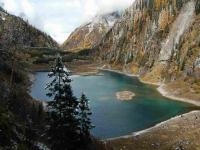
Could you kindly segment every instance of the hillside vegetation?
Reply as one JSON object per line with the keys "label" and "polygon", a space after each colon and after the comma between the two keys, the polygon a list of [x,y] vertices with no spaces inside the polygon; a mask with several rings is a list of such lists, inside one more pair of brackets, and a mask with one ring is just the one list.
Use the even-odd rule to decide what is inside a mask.
{"label": "hillside vegetation", "polygon": [[22,45],[25,47],[58,47],[58,45],[50,36],[45,33],[41,31],[40,31],[19,17],[14,16],[9,14],[1,8],[0,11],[0,49],[5,45],[7,45],[15,39],[15,41],[14,42],[19,45],[21,44]]}
{"label": "hillside vegetation", "polygon": [[29,88],[31,84],[28,74],[30,63],[30,55],[23,52],[24,48],[33,47],[42,47],[57,48],[57,43],[49,36],[38,30],[24,21],[20,18],[9,14],[0,7],[0,98],[0,139],[1,143],[0,145],[0,149],[6,150],[15,149],[25,150],[38,149],[37,142],[39,142],[38,136],[40,132],[40,127],[44,118],[43,105],[38,101],[33,100],[28,94]]}
{"label": "hillside vegetation", "polygon": [[108,33],[107,33],[98,46],[95,47],[95,51],[92,55],[96,56],[94,60],[100,60],[103,64],[107,64],[113,68],[117,68],[126,72],[140,75],[141,79],[146,82],[154,83],[158,84],[163,83],[167,83],[167,87],[171,88],[173,92],[172,94],[196,100],[200,100],[200,87],[199,83],[200,79],[200,48],[199,25],[199,0],[194,0],[137,0],[134,4],[125,11],[121,19],[119,19]]}

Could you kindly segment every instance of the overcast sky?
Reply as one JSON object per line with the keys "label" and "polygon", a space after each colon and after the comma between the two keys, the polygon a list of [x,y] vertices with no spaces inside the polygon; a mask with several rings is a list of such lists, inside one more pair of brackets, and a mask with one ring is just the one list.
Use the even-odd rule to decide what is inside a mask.
{"label": "overcast sky", "polygon": [[51,35],[58,43],[62,43],[69,35],[75,28],[88,21],[96,15],[101,14],[112,12],[112,11],[124,9],[131,5],[134,0],[0,0],[0,5],[10,13],[19,16],[23,17],[24,19],[28,19],[29,23]]}

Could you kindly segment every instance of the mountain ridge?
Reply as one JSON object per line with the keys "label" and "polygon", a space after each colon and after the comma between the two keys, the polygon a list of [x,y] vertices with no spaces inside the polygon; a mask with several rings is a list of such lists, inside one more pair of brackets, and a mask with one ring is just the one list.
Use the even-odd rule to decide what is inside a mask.
{"label": "mountain ridge", "polygon": [[68,38],[61,46],[62,49],[74,52],[84,49],[89,49],[93,47],[98,43],[114,24],[116,20],[120,17],[121,13],[117,11],[115,12],[114,12],[107,14],[95,16],[90,22],[84,24],[77,28],[72,32]]}
{"label": "mountain ridge", "polygon": [[1,7],[0,12],[0,49],[2,45],[8,45],[10,44],[12,40],[12,36],[16,36],[17,37],[15,41],[18,44],[29,47],[53,47],[58,48],[58,46],[57,42],[53,40],[50,36],[29,24],[29,23],[25,21],[21,18],[10,14],[8,13]]}
{"label": "mountain ridge", "polygon": [[[34,143],[30,142],[29,144],[26,142],[28,138],[27,134],[35,134],[34,135],[34,139],[32,137],[31,140],[37,140],[38,136],[36,132],[40,132],[37,126],[41,126],[41,122],[43,121],[43,116],[44,112],[42,103],[33,99],[29,94],[29,90],[31,83],[29,75],[30,75],[30,65],[32,61],[31,55],[22,50],[27,49],[28,53],[31,48],[35,47],[35,48],[39,47],[58,48],[57,44],[52,38],[29,24],[19,17],[17,17],[8,13],[2,8],[0,6],[0,98],[0,140],[0,149],[41,149]],[[27,124],[29,121],[31,128],[28,133],[27,130],[29,128]]]}

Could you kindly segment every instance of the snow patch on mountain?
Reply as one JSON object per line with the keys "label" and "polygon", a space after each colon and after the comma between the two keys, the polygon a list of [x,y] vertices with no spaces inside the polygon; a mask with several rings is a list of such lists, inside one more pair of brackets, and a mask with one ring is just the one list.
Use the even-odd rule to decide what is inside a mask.
{"label": "snow patch on mountain", "polygon": [[6,18],[7,14],[4,12],[0,10],[0,19],[4,21],[6,20]]}
{"label": "snow patch on mountain", "polygon": [[93,47],[96,44],[100,42],[103,37],[113,26],[117,20],[121,17],[122,13],[123,12],[117,11],[112,13],[102,15],[98,15],[94,17],[91,21],[84,24],[79,27],[73,32],[71,34],[67,40],[66,40],[62,46],[63,49],[69,50],[73,50],[89,48]]}
{"label": "snow patch on mountain", "polygon": [[121,16],[121,12],[120,12],[116,11],[118,12],[108,13],[110,14],[99,15],[95,16],[89,23],[85,24],[80,27],[81,28],[87,27],[89,29],[89,33],[93,31],[95,29],[93,28],[98,28],[99,26],[99,31],[100,31],[104,30],[102,29],[103,27],[108,29],[112,28],[114,24]]}

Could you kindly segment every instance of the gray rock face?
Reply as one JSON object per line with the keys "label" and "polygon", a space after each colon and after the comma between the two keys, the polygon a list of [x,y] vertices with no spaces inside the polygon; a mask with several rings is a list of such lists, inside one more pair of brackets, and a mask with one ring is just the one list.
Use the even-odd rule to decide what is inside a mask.
{"label": "gray rock face", "polygon": [[162,62],[169,61],[173,54],[178,44],[179,46],[180,42],[180,39],[184,32],[188,29],[191,24],[193,17],[193,16],[195,12],[195,2],[193,1],[189,2],[188,2],[181,11],[177,18],[174,22],[171,28],[170,27],[170,32],[167,38],[162,45],[161,51],[159,57],[159,61],[164,61]]}
{"label": "gray rock face", "polygon": [[[165,1],[165,4],[159,6],[156,1],[146,0],[136,0],[123,14],[120,19],[118,19],[114,25],[102,39],[100,43],[94,48],[94,57],[98,60],[107,64],[111,64],[129,72],[133,72],[142,76],[149,80],[161,82],[162,81],[170,81],[178,79],[182,77],[198,77],[199,71],[199,61],[198,57],[200,52],[199,36],[200,32],[199,23],[200,25],[200,15],[195,15],[195,1],[191,0],[178,1],[174,3],[171,1]],[[180,6],[175,4],[180,3]],[[196,67],[194,68],[194,63]]]}
{"label": "gray rock face", "polygon": [[195,67],[196,68],[200,68],[200,56],[196,59],[195,64],[194,68]]}

